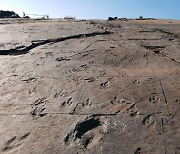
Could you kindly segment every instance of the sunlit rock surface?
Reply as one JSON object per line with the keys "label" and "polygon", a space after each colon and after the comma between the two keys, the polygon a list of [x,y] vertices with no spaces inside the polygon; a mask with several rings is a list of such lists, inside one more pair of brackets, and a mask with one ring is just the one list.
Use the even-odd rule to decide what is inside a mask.
{"label": "sunlit rock surface", "polygon": [[180,76],[180,21],[166,20],[152,20],[100,21],[96,20],[86,21],[71,20],[73,21],[63,20],[4,19],[0,21],[0,153],[5,154],[89,154],[104,154],[176,154],[180,153]]}

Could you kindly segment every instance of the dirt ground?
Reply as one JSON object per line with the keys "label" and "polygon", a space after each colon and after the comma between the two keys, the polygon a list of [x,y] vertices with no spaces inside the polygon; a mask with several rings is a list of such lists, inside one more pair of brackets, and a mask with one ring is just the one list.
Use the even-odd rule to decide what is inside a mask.
{"label": "dirt ground", "polygon": [[180,154],[180,91],[180,21],[170,20],[129,20],[125,21],[121,20],[112,21],[98,20],[68,20],[8,19],[2,19],[0,22],[0,154],[7,154],[116,154]]}

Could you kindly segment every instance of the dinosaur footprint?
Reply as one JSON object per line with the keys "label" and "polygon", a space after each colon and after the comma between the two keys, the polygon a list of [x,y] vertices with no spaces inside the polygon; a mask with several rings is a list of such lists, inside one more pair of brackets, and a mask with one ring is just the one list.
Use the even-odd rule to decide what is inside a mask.
{"label": "dinosaur footprint", "polygon": [[14,136],[10,138],[7,142],[6,141],[2,150],[2,152],[6,152],[11,151],[21,146],[28,137],[30,134],[30,132],[28,132],[26,133],[21,136]]}

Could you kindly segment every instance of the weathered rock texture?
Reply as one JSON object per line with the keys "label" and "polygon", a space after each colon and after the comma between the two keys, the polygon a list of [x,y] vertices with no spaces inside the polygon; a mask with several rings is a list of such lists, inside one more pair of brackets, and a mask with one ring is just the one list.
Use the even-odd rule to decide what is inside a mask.
{"label": "weathered rock texture", "polygon": [[48,21],[19,19],[20,20],[0,20],[0,138],[0,154],[7,154],[92,154],[96,153],[107,154],[179,154],[180,150],[180,73],[180,21],[153,20],[105,21],[82,21],[46,20]]}

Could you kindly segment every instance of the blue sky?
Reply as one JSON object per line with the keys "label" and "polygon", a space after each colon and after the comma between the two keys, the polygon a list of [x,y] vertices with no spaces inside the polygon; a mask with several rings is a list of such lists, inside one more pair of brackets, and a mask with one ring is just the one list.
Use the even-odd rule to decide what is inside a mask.
{"label": "blue sky", "polygon": [[138,18],[139,16],[156,18],[165,19],[176,19],[180,20],[180,0],[0,0],[0,10],[11,10],[17,12],[21,16],[23,15],[23,11],[26,13],[45,14],[49,14],[50,17],[55,18],[61,18],[68,15],[73,16],[79,19],[106,19],[110,16],[124,17],[129,18]]}

